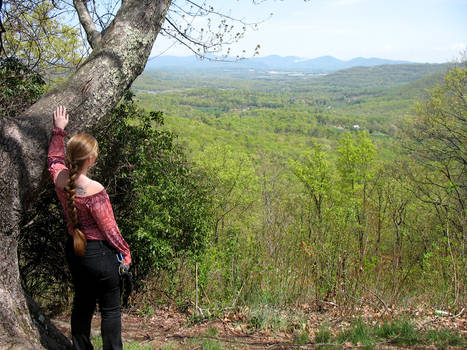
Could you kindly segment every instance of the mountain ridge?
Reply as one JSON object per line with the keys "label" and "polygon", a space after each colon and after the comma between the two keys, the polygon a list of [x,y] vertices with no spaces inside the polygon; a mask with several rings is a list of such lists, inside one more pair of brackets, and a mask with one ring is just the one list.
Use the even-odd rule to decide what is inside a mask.
{"label": "mountain ridge", "polygon": [[150,70],[154,69],[171,71],[176,70],[196,70],[215,69],[224,70],[228,69],[271,70],[301,72],[318,73],[328,73],[340,70],[359,66],[368,67],[389,64],[418,64],[414,62],[400,60],[393,60],[374,57],[367,58],[361,57],[356,57],[349,60],[341,60],[332,56],[322,56],[310,59],[296,56],[286,56],[272,55],[239,60],[234,62],[230,61],[229,62],[217,60],[213,57],[212,59],[200,59],[196,56],[161,56],[150,58],[145,69]]}

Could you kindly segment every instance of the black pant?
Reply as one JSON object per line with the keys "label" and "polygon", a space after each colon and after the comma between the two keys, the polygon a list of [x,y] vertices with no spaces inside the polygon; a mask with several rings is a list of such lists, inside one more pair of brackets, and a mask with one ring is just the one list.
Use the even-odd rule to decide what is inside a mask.
{"label": "black pant", "polygon": [[71,328],[73,344],[73,348],[77,350],[93,350],[90,338],[91,321],[96,305],[96,300],[99,305],[102,318],[101,327],[101,333],[103,341],[103,350],[119,350],[123,349],[121,337],[120,283],[118,271],[118,263],[115,252],[110,248],[106,241],[94,241],[88,240],[83,257],[74,256],[73,240],[69,239],[67,246],[67,256],[72,276],[75,292],[71,320]]}

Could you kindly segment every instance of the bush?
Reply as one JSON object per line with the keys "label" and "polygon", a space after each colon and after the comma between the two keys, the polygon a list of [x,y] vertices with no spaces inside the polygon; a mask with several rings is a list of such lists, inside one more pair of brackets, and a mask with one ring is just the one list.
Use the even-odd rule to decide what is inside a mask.
{"label": "bush", "polygon": [[359,319],[353,321],[350,328],[342,333],[338,335],[337,339],[339,343],[342,343],[348,341],[355,345],[360,344],[364,346],[368,346],[370,347],[374,345],[374,341],[371,333],[371,329],[365,324],[363,320]]}
{"label": "bush", "polygon": [[45,91],[45,83],[40,75],[32,71],[15,58],[5,58],[0,60],[0,87],[0,114],[4,117],[11,117],[21,112],[35,102]]}
{"label": "bush", "polygon": [[329,329],[323,327],[323,328],[320,329],[318,333],[316,333],[315,338],[315,343],[322,344],[329,343],[331,339],[331,333]]}
{"label": "bush", "polygon": [[386,322],[375,330],[375,333],[378,337],[386,339],[392,339],[391,342],[400,345],[412,345],[416,344],[420,341],[416,330],[414,324],[407,320],[396,320],[388,323]]}
{"label": "bush", "polygon": [[114,110],[110,120],[106,120],[106,125],[99,126],[95,134],[99,144],[100,159],[95,173],[107,189],[114,209],[119,226],[132,251],[134,269],[138,278],[143,278],[149,271],[174,268],[174,258],[183,255],[197,256],[204,248],[211,223],[211,204],[207,191],[209,180],[203,172],[191,170],[183,149],[176,141],[176,137],[172,132],[161,130],[163,116],[161,112],[146,112],[136,106],[129,92],[121,104]]}

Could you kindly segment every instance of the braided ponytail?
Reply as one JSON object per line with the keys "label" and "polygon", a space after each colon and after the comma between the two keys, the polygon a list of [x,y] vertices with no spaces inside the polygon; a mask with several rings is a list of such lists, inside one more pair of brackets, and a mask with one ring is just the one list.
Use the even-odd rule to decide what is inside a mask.
{"label": "braided ponytail", "polygon": [[84,256],[84,251],[86,244],[86,237],[83,233],[78,227],[78,220],[77,209],[75,203],[76,187],[75,180],[78,175],[79,168],[77,162],[69,162],[69,176],[65,190],[67,193],[67,206],[69,218],[71,220],[73,229],[73,242],[75,255],[80,256]]}
{"label": "braided ponytail", "polygon": [[78,227],[78,215],[75,203],[76,187],[75,181],[78,175],[78,173],[83,167],[87,159],[92,155],[97,155],[97,141],[90,135],[82,133],[76,135],[69,140],[67,146],[67,160],[69,171],[69,176],[65,190],[67,193],[67,207],[69,219],[71,220],[73,231],[72,235],[75,255],[80,256],[84,255],[86,244],[86,236]]}

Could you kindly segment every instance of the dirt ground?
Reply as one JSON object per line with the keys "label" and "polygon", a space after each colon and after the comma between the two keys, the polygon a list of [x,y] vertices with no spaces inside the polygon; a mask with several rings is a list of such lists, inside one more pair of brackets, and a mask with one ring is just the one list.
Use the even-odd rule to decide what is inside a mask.
{"label": "dirt ground", "polygon": [[[167,350],[172,349],[283,349],[310,349],[317,348],[320,344],[314,344],[314,336],[324,324],[328,325],[334,335],[350,326],[350,321],[355,315],[344,315],[335,308],[322,309],[317,311],[305,306],[298,311],[306,317],[301,319],[302,324],[290,324],[284,329],[267,327],[260,330],[253,327],[249,323],[245,312],[226,313],[224,316],[194,323],[188,314],[183,314],[170,307],[161,307],[144,316],[135,312],[127,312],[122,315],[122,332],[124,343],[137,343],[146,348]],[[435,311],[429,312],[421,310],[386,310],[378,312],[363,309],[354,314],[370,323],[379,323],[406,315],[420,330],[433,329],[449,329],[457,332],[465,339],[467,335],[467,312],[462,311],[461,314],[442,317],[437,315]],[[53,320],[54,324],[65,334],[70,337],[69,315],[64,315]],[[100,318],[97,312],[92,321],[92,334],[97,337],[100,333]],[[298,328],[307,333],[306,341],[297,345],[296,332]],[[381,343],[376,346],[377,349],[403,349],[387,343]],[[428,347],[424,345],[411,347],[411,349],[436,349],[435,346]],[[351,343],[345,343],[341,348],[359,348]],[[461,347],[449,347],[454,350]]]}

